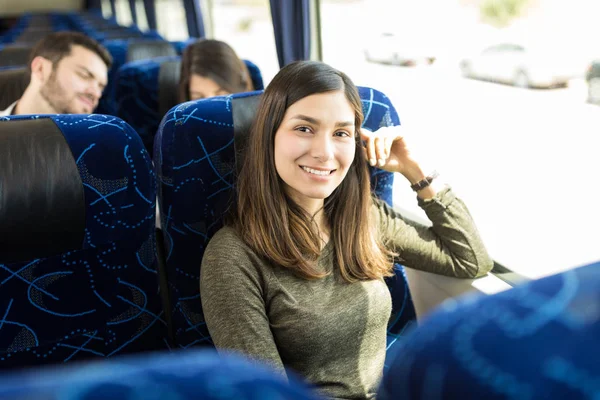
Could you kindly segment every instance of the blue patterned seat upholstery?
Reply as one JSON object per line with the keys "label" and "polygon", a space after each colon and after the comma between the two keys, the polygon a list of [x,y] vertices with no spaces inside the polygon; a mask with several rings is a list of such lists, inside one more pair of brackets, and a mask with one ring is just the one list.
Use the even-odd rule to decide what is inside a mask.
{"label": "blue patterned seat upholstery", "polygon": [[[148,60],[136,61],[125,64],[119,71],[116,83],[116,99],[117,116],[126,121],[135,129],[142,138],[150,154],[152,154],[153,141],[163,116],[167,112],[178,103],[177,97],[180,71],[180,56],[173,57],[161,57]],[[264,88],[260,69],[252,62],[244,60],[251,74],[253,85],[260,89]],[[169,63],[169,71],[163,78],[161,84],[159,78],[161,71]]]}
{"label": "blue patterned seat upholstery", "polygon": [[393,360],[377,398],[382,400],[405,399],[599,399],[600,392],[600,261],[590,265],[538,280],[525,283],[507,291],[492,296],[470,295],[444,305],[416,329],[404,338],[398,348],[399,355]]}
{"label": "blue patterned seat upholstery", "polygon": [[[135,131],[116,117],[100,115],[41,115],[0,117],[0,158],[5,160],[17,151],[7,142],[8,132],[31,141],[20,157],[23,164],[40,162],[31,168],[40,170],[60,168],[62,172],[70,162],[74,183],[82,194],[78,197],[82,212],[78,215],[74,204],[57,204],[65,210],[55,218],[59,227],[52,241],[35,241],[42,228],[28,220],[17,220],[15,226],[29,237],[24,256],[17,262],[13,259],[7,260],[7,241],[13,233],[5,223],[0,229],[0,368],[27,366],[50,362],[57,363],[92,357],[109,357],[117,354],[165,348],[166,329],[161,298],[158,289],[155,225],[156,182],[149,157]],[[23,174],[22,164],[16,175],[5,164],[0,170],[0,184],[4,182],[0,195],[0,208],[19,197],[25,202],[36,200],[40,193]],[[53,129],[64,144],[69,160],[58,165],[45,165],[51,154],[39,150],[42,135]],[[36,256],[39,249],[63,238],[67,233],[80,236],[61,250],[51,249],[43,256]],[[44,182],[41,189],[50,194],[60,191],[60,176],[54,175]],[[67,225],[74,219],[80,219],[80,228],[71,232]],[[22,179],[22,184],[6,186],[12,174],[12,179]],[[0,217],[5,220],[11,216],[0,210]],[[42,219],[51,218],[43,214]]]}
{"label": "blue patterned seat upholstery", "polygon": [[265,367],[252,363],[233,355],[216,355],[214,351],[201,350],[183,352],[163,353],[123,357],[105,362],[90,362],[75,366],[71,365],[51,369],[45,368],[17,373],[13,373],[0,377],[0,400],[30,400],[35,399],[58,400],[132,400],[136,399],[161,400],[316,400],[317,396],[312,390],[298,380],[293,378],[289,382]]}
{"label": "blue patterned seat upholstery", "polygon": [[[261,95],[261,91],[183,103],[168,112],[159,129],[155,143],[155,164],[159,181],[159,199],[162,225],[166,248],[168,277],[172,293],[173,315],[177,344],[182,347],[211,343],[203,318],[199,292],[199,275],[202,256],[205,248],[213,234],[222,227],[222,217],[231,200],[234,168],[234,133],[231,107],[232,99]],[[388,281],[393,299],[393,316],[390,322],[388,337],[391,345],[409,323],[415,320],[415,313],[402,266],[397,265],[397,275]],[[380,127],[400,124],[398,115],[387,97],[378,91],[368,88],[359,88],[365,116],[364,126],[374,131]],[[371,174],[375,194],[391,204],[392,196],[393,174],[374,168]]]}

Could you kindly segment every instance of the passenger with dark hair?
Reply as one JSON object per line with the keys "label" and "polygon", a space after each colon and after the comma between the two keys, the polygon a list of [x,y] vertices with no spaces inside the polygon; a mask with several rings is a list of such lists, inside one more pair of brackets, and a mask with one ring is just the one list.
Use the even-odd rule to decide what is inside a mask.
{"label": "passenger with dark hair", "polygon": [[252,82],[247,68],[245,64],[228,44],[217,40],[206,39],[197,41],[187,46],[183,51],[179,88],[179,102],[249,91],[253,90]]}
{"label": "passenger with dark hair", "polygon": [[[391,297],[383,277],[393,276],[393,258],[397,257],[405,266],[439,274],[463,278],[477,278],[490,271],[493,265],[466,206],[447,186],[438,191],[431,185],[433,176],[427,176],[409,149],[401,127],[387,127],[371,133],[360,129],[364,118],[358,89],[346,75],[323,63],[302,61],[287,65],[275,77],[262,96],[250,134],[236,186],[237,200],[231,218],[209,243],[202,260],[200,286],[203,311],[210,334],[217,348],[240,352],[252,358],[266,361],[284,375],[286,367],[294,370],[320,389],[327,397],[349,399],[374,399],[382,373],[386,351],[386,329],[391,312]],[[420,204],[433,224],[431,228],[408,223],[392,208],[371,196],[368,164],[403,175],[416,193]]]}
{"label": "passenger with dark hair", "polygon": [[0,116],[27,114],[91,114],[96,107],[104,89],[107,83],[107,73],[112,64],[112,58],[106,49],[96,41],[81,33],[75,32],[57,32],[48,35],[37,43],[31,51],[28,68],[30,79],[28,86],[20,99],[12,104],[6,109],[0,112]]}

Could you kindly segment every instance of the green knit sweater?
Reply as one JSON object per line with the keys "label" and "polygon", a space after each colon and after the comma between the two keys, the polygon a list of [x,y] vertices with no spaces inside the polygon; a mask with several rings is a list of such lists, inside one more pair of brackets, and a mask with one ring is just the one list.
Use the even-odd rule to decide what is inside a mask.
{"label": "green knit sweater", "polygon": [[[231,227],[223,227],[210,241],[202,262],[200,286],[203,311],[209,331],[217,349],[239,352],[268,363],[282,374],[286,374],[286,368],[295,372],[317,387],[324,396],[337,399],[374,399],[382,373],[386,348],[386,329],[391,311],[391,298],[386,285],[382,279],[349,284],[342,280],[338,271],[334,267],[331,241],[324,249],[318,261],[319,269],[334,272],[323,279],[309,280],[298,277],[285,268],[275,266],[251,250]],[[374,201],[373,208],[383,242],[400,255],[405,266],[436,273],[459,277],[474,277],[486,274],[493,267],[465,205],[448,188],[441,191],[432,199],[418,201],[434,225],[430,228],[410,225],[396,212],[382,202]]]}

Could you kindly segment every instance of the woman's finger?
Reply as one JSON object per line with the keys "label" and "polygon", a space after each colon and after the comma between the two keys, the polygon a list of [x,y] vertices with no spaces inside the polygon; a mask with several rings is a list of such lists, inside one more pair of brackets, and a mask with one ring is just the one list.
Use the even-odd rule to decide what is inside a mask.
{"label": "woman's finger", "polygon": [[391,148],[394,142],[395,137],[386,137],[385,140],[385,153],[386,159],[390,157],[391,153]]}
{"label": "woman's finger", "polygon": [[367,148],[369,164],[372,166],[375,166],[377,162],[377,158],[375,144],[375,140],[376,136],[372,136],[368,138],[367,143]]}
{"label": "woman's finger", "polygon": [[370,129],[363,127],[361,129],[360,127],[360,132],[361,140],[366,143],[370,139],[373,134],[373,133]]}
{"label": "woman's finger", "polygon": [[385,137],[383,136],[377,136],[375,139],[375,145],[377,153],[376,158],[377,156],[378,165],[381,167],[385,165],[387,161],[386,148]]}

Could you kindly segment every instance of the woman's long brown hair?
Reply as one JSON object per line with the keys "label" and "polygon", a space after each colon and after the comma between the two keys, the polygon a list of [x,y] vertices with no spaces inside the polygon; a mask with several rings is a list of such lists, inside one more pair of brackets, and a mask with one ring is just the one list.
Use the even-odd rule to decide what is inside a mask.
{"label": "woman's long brown hair", "polygon": [[181,60],[180,80],[178,90],[179,102],[190,101],[190,96],[189,85],[191,76],[195,74],[212,80],[229,93],[236,93],[249,91],[253,91],[253,85],[246,64],[240,59],[232,48],[226,43],[221,41],[210,39],[203,39],[190,44],[184,49]]}
{"label": "woman's long brown hair", "polygon": [[320,278],[328,275],[316,269],[316,262],[321,253],[321,238],[312,217],[285,193],[283,182],[278,176],[274,159],[274,138],[288,107],[301,99],[315,94],[342,90],[355,112],[356,150],[354,160],[344,180],[324,202],[324,212],[330,227],[330,238],[333,242],[334,259],[343,279],[349,282],[376,279],[392,275],[393,253],[386,249],[377,238],[375,222],[371,213],[372,201],[368,169],[361,142],[360,129],[363,120],[362,105],[357,88],[346,75],[321,62],[299,61],[286,66],[276,75],[263,94],[244,154],[244,161],[237,182],[237,200],[233,218],[233,224],[245,242],[257,253],[275,264],[293,270],[299,275],[308,279]]}

